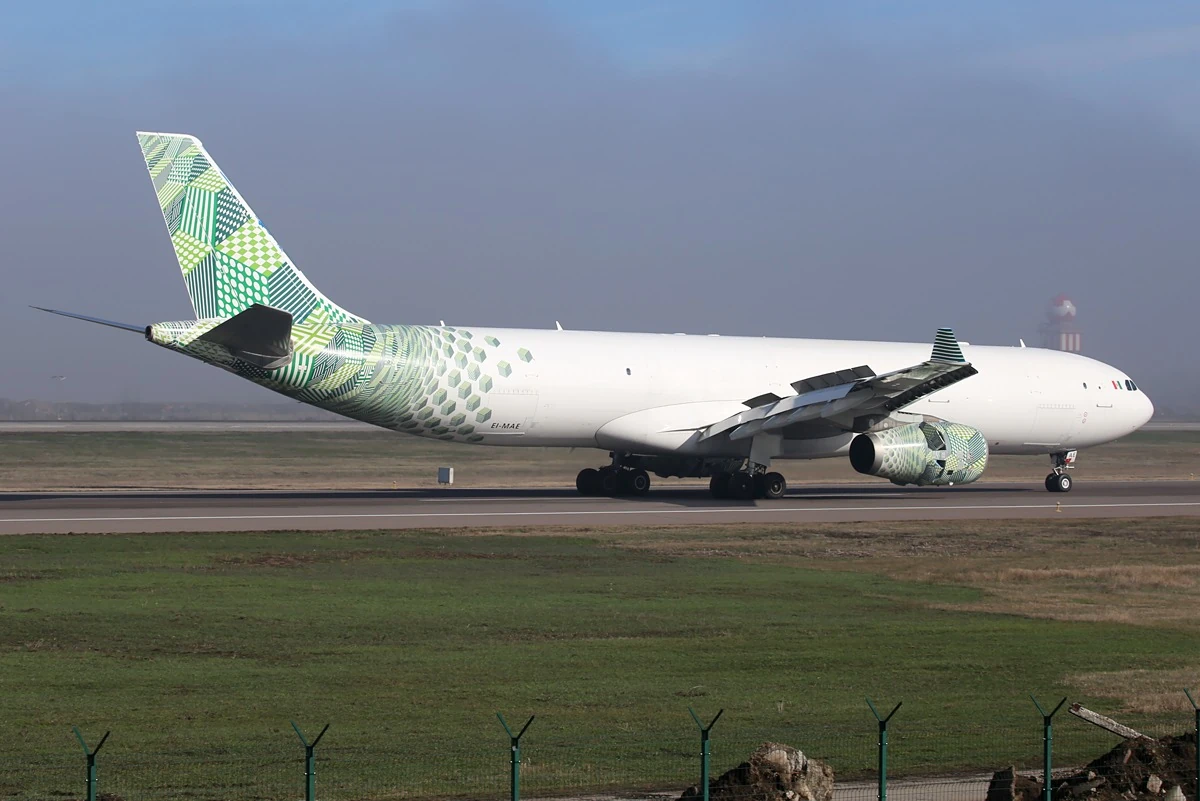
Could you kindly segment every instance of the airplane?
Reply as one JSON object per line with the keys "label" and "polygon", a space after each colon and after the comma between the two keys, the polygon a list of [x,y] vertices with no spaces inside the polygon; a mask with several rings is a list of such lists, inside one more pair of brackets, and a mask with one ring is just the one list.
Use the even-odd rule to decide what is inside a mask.
{"label": "airplane", "polygon": [[933,344],[661,334],[450,326],[374,324],[334,303],[309,282],[194,136],[139,131],[138,138],[197,319],[136,325],[50,309],[44,311],[136,332],[158,345],[221,368],[294,399],[390,430],[451,442],[499,446],[594,448],[609,452],[609,463],[580,471],[575,484],[582,495],[645,495],[653,473],[659,477],[708,478],[713,497],[744,500],[782,498],[787,489],[785,477],[770,468],[777,460],[846,457],[856,471],[901,485],[954,486],[972,483],[984,473],[990,454],[1049,454],[1052,468],[1044,483],[1049,492],[1070,492],[1078,449],[1115,440],[1140,428],[1153,414],[1152,402],[1123,371],[1077,354],[1032,348],[970,345],[957,340],[951,328],[938,328]]}

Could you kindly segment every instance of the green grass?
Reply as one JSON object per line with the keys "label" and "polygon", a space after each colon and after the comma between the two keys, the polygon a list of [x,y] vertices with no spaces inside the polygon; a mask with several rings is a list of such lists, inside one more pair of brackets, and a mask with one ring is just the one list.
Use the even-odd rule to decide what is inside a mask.
{"label": "green grass", "polygon": [[[727,710],[714,733],[717,769],[729,768],[759,742],[774,738],[831,760],[842,777],[861,774],[871,766],[875,730],[863,697],[905,704],[896,721],[894,764],[898,772],[927,773],[1036,762],[1040,723],[1025,693],[1036,690],[1044,699],[1070,693],[1074,674],[1142,668],[1169,670],[1194,665],[1200,652],[1193,628],[1084,622],[967,611],[990,594],[966,580],[915,581],[887,573],[886,563],[783,553],[718,556],[720,547],[689,554],[676,546],[692,536],[745,549],[754,537],[743,529],[667,529],[619,534],[305,533],[0,538],[0,797],[39,798],[77,783],[81,760],[68,728],[76,723],[94,738],[112,728],[102,759],[109,788],[128,797],[175,797],[186,786],[203,798],[282,797],[301,788],[291,717],[313,732],[329,720],[321,780],[331,797],[492,796],[504,789],[507,742],[493,712],[502,710],[513,724],[536,712],[526,744],[526,785],[533,794],[639,786],[682,787],[692,780],[697,745],[687,705],[706,716]],[[1066,723],[1056,740],[1061,761],[1093,756],[1109,742],[1081,724]],[[1138,722],[1166,728],[1189,718],[1171,712],[1139,717]],[[1002,529],[1014,544],[1034,533],[1033,525],[1014,522]]]}

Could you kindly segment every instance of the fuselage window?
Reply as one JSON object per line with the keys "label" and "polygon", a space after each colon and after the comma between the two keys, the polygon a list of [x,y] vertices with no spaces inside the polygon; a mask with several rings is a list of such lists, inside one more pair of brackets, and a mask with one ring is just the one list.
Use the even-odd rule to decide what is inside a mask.
{"label": "fuselage window", "polygon": [[626,373],[627,375],[631,375],[631,368],[626,368]]}
{"label": "fuselage window", "polygon": [[1083,382],[1083,388],[1086,390],[1088,387],[1087,382]]}

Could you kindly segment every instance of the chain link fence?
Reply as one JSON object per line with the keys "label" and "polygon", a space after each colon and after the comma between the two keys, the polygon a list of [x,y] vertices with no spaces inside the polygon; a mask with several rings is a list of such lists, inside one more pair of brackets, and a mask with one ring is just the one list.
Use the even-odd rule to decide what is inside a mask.
{"label": "chain link fence", "polygon": [[[1048,796],[1042,784],[1045,733],[1042,714],[1031,706],[1028,726],[997,728],[982,722],[973,727],[944,728],[923,717],[919,723],[906,720],[904,707],[887,723],[886,785],[881,780],[880,727],[864,707],[864,724],[853,731],[790,723],[747,725],[731,712],[710,725],[715,709],[693,721],[683,707],[676,728],[652,734],[632,724],[583,738],[557,728],[552,720],[536,718],[512,748],[521,726],[504,727],[485,716],[450,741],[432,741],[415,732],[372,744],[349,724],[336,721],[313,750],[312,798],[330,801],[366,801],[370,799],[511,799],[514,757],[519,755],[519,796],[526,798],[646,799],[705,798],[700,782],[703,765],[701,727],[709,725],[709,785],[711,801],[830,801],[829,785],[821,779],[822,764],[833,770],[833,801],[870,801],[885,796],[894,801],[1197,801],[1196,731],[1200,721],[1181,717],[1177,726],[1158,724],[1146,739],[1125,739],[1065,713],[1053,717],[1053,777]],[[309,794],[305,746],[289,729],[283,729],[270,741],[230,749],[193,746],[163,753],[145,752],[115,731],[97,752],[98,735],[87,743],[95,762],[94,798],[104,801],[157,801],[176,798],[203,801],[295,801]],[[16,801],[88,799],[87,754],[66,730],[61,753],[24,755],[18,742],[0,744],[0,799]],[[815,761],[802,766],[786,749],[759,748],[765,743],[787,744]]]}

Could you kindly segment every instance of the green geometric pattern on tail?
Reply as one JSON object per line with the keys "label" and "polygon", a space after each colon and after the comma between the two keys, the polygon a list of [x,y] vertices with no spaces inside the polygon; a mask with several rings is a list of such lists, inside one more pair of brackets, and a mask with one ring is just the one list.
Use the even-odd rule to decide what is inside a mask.
{"label": "green geometric pattern on tail", "polygon": [[292,262],[196,138],[188,135],[138,132],[138,138],[197,319],[233,317],[256,302],[289,312],[298,325],[314,314],[325,325],[364,323],[368,322],[342,309],[316,290]]}

